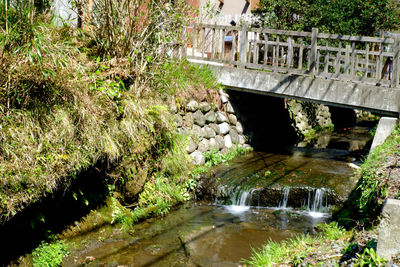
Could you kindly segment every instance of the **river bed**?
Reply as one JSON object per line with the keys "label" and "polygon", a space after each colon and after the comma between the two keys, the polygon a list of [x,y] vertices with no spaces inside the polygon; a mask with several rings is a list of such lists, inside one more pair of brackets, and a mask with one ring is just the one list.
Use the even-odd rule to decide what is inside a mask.
{"label": "river bed", "polygon": [[[285,154],[254,152],[235,159],[229,166],[219,166],[213,171],[220,183],[225,184],[225,192],[231,194],[229,198],[222,201],[217,198],[188,203],[177,208],[164,217],[148,219],[135,225],[127,231],[118,225],[114,226],[106,225],[97,227],[93,230],[68,238],[67,243],[73,244],[70,255],[64,261],[63,266],[80,266],[88,263],[92,266],[238,266],[251,257],[253,249],[259,248],[269,240],[278,242],[302,233],[314,234],[314,227],[316,223],[329,221],[329,202],[323,198],[328,190],[334,191],[336,195],[347,197],[357,182],[352,177],[357,161],[351,148],[360,149],[360,144],[365,145],[368,141],[368,129],[362,130],[356,128],[358,135],[350,139],[331,133],[329,138],[337,144],[341,140],[347,143],[346,150],[329,147],[330,142],[325,142],[324,147],[317,139],[316,146],[308,147],[298,147]],[[281,193],[269,207],[261,207],[263,202],[259,194],[257,202],[251,201],[255,191],[262,192],[264,188],[274,187],[277,183],[280,187]],[[301,196],[292,189],[299,186],[306,187],[308,191]],[[301,198],[301,206],[291,207],[291,198]],[[356,138],[362,135],[362,141]],[[268,196],[272,191],[266,191]]]}

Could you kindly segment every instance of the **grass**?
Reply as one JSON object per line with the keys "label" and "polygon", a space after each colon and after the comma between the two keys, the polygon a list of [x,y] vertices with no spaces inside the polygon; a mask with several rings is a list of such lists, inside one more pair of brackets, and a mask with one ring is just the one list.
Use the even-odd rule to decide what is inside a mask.
{"label": "grass", "polygon": [[207,152],[203,153],[205,157],[205,164],[201,166],[197,166],[193,169],[191,173],[192,177],[196,177],[201,174],[206,172],[212,167],[223,163],[226,164],[233,159],[238,156],[242,155],[251,150],[236,145],[236,146],[231,147],[228,152],[224,154],[220,152],[215,150],[211,150]]}
{"label": "grass", "polygon": [[63,258],[69,254],[68,250],[68,246],[62,241],[57,241],[53,243],[48,243],[44,242],[32,252],[32,259],[33,267],[56,267],[61,265]]}
{"label": "grass", "polygon": [[306,256],[311,253],[319,250],[323,247],[325,242],[348,238],[351,234],[350,232],[346,232],[343,228],[339,227],[337,223],[334,222],[329,224],[322,224],[316,225],[320,232],[315,237],[307,234],[298,235],[293,238],[288,239],[278,243],[279,242],[270,241],[259,250],[253,250],[253,254],[249,260],[245,260],[244,263],[251,266],[274,266],[277,264],[299,265]]}
{"label": "grass", "polygon": [[396,127],[394,131],[382,145],[375,148],[364,161],[358,173],[357,174],[360,178],[355,190],[351,194],[343,209],[339,210],[333,217],[342,225],[349,227],[357,226],[361,228],[366,227],[370,227],[378,223],[379,216],[382,205],[388,194],[389,180],[388,174],[381,170],[384,166],[388,157],[400,155],[400,128]]}
{"label": "grass", "polygon": [[[195,92],[204,91],[212,96],[218,86],[208,69],[192,65],[184,61],[175,61],[167,58],[152,69],[147,64],[147,71],[136,74],[126,59],[92,57],[89,37],[83,35],[67,26],[61,27],[54,26],[48,17],[35,18],[30,39],[17,46],[0,46],[0,51],[3,55],[0,61],[0,221],[5,222],[30,204],[51,193],[58,187],[68,188],[70,181],[82,171],[100,162],[107,170],[128,161],[134,170],[146,169],[148,182],[155,182],[161,176],[184,184],[189,177],[181,167],[188,164],[188,158],[179,155],[180,162],[167,163],[176,142],[181,142],[181,137],[177,136],[170,107],[175,105],[181,108],[187,99],[196,96]],[[131,179],[136,179],[136,173],[128,177],[121,173],[108,178],[110,183],[119,189]]]}

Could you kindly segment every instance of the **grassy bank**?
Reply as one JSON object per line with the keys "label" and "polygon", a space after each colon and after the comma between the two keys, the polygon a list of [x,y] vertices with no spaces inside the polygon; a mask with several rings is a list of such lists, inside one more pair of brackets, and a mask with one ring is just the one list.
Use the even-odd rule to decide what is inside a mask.
{"label": "grassy bank", "polygon": [[[0,112],[0,222],[4,223],[28,206],[59,188],[67,190],[72,180],[80,173],[95,166],[101,166],[109,174],[106,179],[111,191],[125,193],[133,180],[144,179],[144,193],[154,198],[145,198],[149,205],[157,205],[162,214],[172,204],[186,199],[191,187],[189,180],[190,166],[185,150],[185,139],[176,133],[172,110],[183,107],[187,99],[196,97],[199,92],[207,94],[218,87],[208,70],[169,57],[162,49],[176,32],[170,33],[158,25],[143,37],[139,32],[126,43],[125,52],[119,46],[104,48],[105,29],[95,29],[92,34],[67,26],[55,26],[50,15],[38,14],[32,18],[29,14],[19,13],[18,4],[14,9],[9,7],[8,14],[0,12]],[[145,31],[155,25],[162,7],[153,4],[148,22],[140,30]],[[118,29],[108,29],[127,35],[123,31],[126,21],[121,19]],[[182,19],[175,16],[165,23],[177,26]],[[113,38],[122,38],[121,42],[127,40],[113,32]],[[131,56],[127,51],[133,48],[138,49]],[[163,31],[165,39],[156,38]],[[4,12],[4,4],[0,4],[0,10]],[[119,6],[121,13],[124,6]]]}
{"label": "grassy bank", "polygon": [[[333,223],[323,226],[321,232],[315,236],[302,235],[279,244],[272,242],[267,243],[262,249],[254,251],[253,255],[250,260],[244,262],[251,266],[288,266],[306,264],[328,266],[346,265],[361,266],[384,266],[386,261],[376,255],[376,248],[377,228],[379,221],[379,217],[384,201],[388,198],[400,199],[400,169],[398,163],[400,159],[400,127],[397,127],[388,139],[383,144],[372,151],[364,161],[360,169],[354,174],[359,178],[359,182],[342,208],[333,213]],[[321,224],[317,228],[321,228]]]}

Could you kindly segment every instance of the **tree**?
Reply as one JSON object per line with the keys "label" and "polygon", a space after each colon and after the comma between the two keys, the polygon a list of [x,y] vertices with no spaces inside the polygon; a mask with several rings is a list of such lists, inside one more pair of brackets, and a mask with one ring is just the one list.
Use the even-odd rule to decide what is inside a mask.
{"label": "tree", "polygon": [[399,2],[391,0],[291,0],[260,0],[259,7],[254,13],[260,15],[262,26],[267,26],[282,29],[310,31],[312,27],[318,27],[320,31],[340,34],[375,35],[380,31],[398,29],[400,24],[400,15]]}

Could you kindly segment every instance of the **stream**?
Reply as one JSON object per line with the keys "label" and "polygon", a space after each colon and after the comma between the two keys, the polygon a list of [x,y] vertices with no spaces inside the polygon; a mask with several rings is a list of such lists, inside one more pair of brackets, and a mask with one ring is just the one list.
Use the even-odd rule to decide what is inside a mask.
{"label": "stream", "polygon": [[71,237],[67,241],[76,245],[64,262],[64,266],[78,266],[90,262],[90,266],[239,266],[244,259],[250,259],[253,249],[259,248],[269,240],[278,242],[301,233],[314,234],[314,224],[329,221],[331,206],[341,204],[348,196],[356,184],[353,174],[359,160],[368,150],[371,139],[368,127],[356,127],[347,133],[321,133],[322,140],[314,140],[313,144],[303,144],[281,154],[261,152],[252,152],[236,159],[228,165],[221,165],[212,170],[212,176],[204,178],[199,187],[198,200],[178,207],[162,218],[151,218],[137,224],[129,231],[122,230],[120,226],[101,225],[92,231]]}

